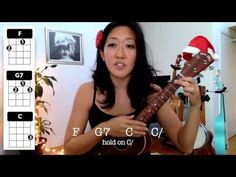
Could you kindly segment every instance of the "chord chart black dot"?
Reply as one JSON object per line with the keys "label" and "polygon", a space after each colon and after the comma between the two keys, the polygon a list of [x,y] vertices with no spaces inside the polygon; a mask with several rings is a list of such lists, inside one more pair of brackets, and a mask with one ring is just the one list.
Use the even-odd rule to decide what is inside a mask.
{"label": "chord chart black dot", "polygon": [[7,71],[8,89],[8,106],[13,107],[11,106],[17,107],[21,106],[24,107],[31,106],[31,94],[33,90],[32,86],[31,88],[32,72],[30,71]]}
{"label": "chord chart black dot", "polygon": [[11,65],[30,65],[31,63],[31,43],[32,33],[32,29],[8,29],[7,32],[8,43],[6,47],[6,49],[8,52],[8,64]]}
{"label": "chord chart black dot", "polygon": [[33,145],[32,142],[33,138],[31,125],[33,120],[33,113],[31,112],[8,112],[7,117],[8,122],[9,120],[9,128],[8,126],[9,132],[9,147],[12,148],[29,148]]}

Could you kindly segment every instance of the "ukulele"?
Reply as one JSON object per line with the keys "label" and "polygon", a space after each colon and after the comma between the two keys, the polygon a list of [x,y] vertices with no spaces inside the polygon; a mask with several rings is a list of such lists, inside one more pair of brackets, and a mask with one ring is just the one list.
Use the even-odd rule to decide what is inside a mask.
{"label": "ukulele", "polygon": [[[151,136],[148,132],[146,135],[139,137],[135,137],[117,138],[109,136],[106,136],[88,153],[94,155],[139,155],[147,153],[150,153]],[[174,83],[173,79],[163,90],[159,92],[149,104],[133,119],[146,123],[150,120],[153,115],[157,113],[164,104],[176,91],[180,86]],[[186,62],[180,73],[177,75],[175,79],[178,80],[183,77],[193,77],[199,74],[203,70],[207,68],[214,60],[209,53],[200,52],[187,62]]]}
{"label": "ukulele", "polygon": [[224,97],[224,93],[226,90],[227,89],[222,83],[219,76],[219,71],[218,69],[218,73],[215,78],[214,82],[217,89],[218,90],[214,92],[220,94],[220,102],[221,100],[220,109],[220,113],[215,119],[214,125],[215,131],[215,150],[217,155],[226,155],[227,153],[228,146],[228,142],[226,126],[226,121],[225,108]]}
{"label": "ukulele", "polygon": [[[181,100],[178,96],[177,97],[175,93],[174,95],[172,95],[170,102],[170,104],[172,107],[174,111],[177,115],[179,117],[180,121],[183,121],[183,113],[184,105],[182,99]],[[181,69],[180,64],[181,60],[182,62],[181,55],[178,55],[177,57],[174,65],[172,64],[171,63],[171,67],[173,70],[172,76],[172,80],[175,80],[176,78],[176,74],[177,70],[180,70]]]}

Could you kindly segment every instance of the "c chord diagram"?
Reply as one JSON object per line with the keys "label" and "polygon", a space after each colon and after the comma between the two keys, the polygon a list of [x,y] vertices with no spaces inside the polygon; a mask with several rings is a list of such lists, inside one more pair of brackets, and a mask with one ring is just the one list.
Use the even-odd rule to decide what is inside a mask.
{"label": "c chord diagram", "polygon": [[33,115],[33,113],[31,112],[8,112],[7,115],[8,126],[6,126],[8,133],[6,137],[7,141],[7,143],[3,144],[6,146],[5,149],[34,149],[35,144],[34,135]]}

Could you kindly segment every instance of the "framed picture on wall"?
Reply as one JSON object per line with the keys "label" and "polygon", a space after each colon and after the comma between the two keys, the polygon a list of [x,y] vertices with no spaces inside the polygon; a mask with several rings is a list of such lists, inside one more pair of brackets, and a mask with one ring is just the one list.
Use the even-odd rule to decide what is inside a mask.
{"label": "framed picture on wall", "polygon": [[82,34],[78,33],[71,32],[58,30],[46,29],[45,28],[46,38],[46,53],[47,63],[54,64],[83,64],[82,41]]}

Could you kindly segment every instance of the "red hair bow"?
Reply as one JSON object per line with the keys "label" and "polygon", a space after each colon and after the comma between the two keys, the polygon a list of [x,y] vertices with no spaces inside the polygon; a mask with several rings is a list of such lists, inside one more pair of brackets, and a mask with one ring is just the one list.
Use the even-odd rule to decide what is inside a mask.
{"label": "red hair bow", "polygon": [[100,49],[101,45],[101,42],[103,38],[103,33],[101,29],[97,34],[96,39],[96,48],[99,49]]}

